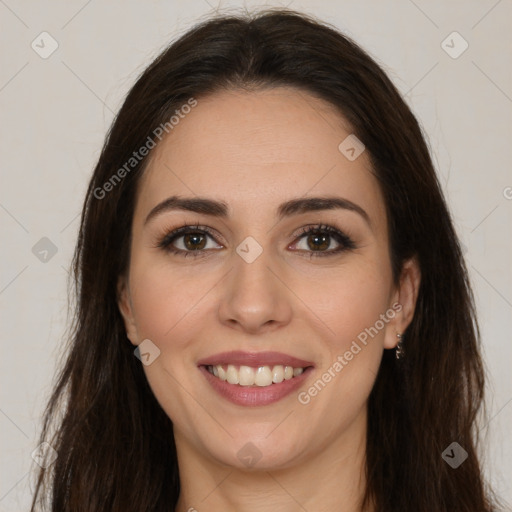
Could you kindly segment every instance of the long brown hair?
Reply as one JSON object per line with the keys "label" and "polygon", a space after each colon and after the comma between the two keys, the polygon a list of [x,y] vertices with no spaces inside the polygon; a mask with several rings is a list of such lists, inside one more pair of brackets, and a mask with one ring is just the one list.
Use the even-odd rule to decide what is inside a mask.
{"label": "long brown hair", "polygon": [[[200,23],[172,44],[144,71],[130,91],[109,132],[86,194],[73,264],[76,293],[76,310],[69,336],[70,346],[45,413],[41,441],[48,441],[59,455],[53,464],[39,472],[32,507],[61,512],[134,511],[169,511],[175,506],[180,490],[172,423],[154,397],[126,334],[117,304],[117,278],[128,271],[131,226],[138,182],[147,164],[147,156],[127,167],[133,152],[155,138],[155,129],[168,122],[175,111],[188,102],[224,88],[291,86],[323,99],[339,111],[365,146],[384,196],[388,216],[393,273],[396,281],[405,260],[415,255],[419,262],[422,277],[415,315],[404,336],[405,359],[397,361],[393,351],[386,350],[369,400],[365,504],[373,503],[382,512],[413,510],[417,512],[468,511],[492,511],[477,454],[476,420],[483,400],[484,374],[472,294],[460,246],[419,124],[385,73],[367,53],[332,27],[310,17],[287,10],[271,10],[252,14],[216,17]],[[442,457],[443,451],[455,441],[467,452],[468,458],[455,470]],[[114,174],[123,179],[111,181]]]}

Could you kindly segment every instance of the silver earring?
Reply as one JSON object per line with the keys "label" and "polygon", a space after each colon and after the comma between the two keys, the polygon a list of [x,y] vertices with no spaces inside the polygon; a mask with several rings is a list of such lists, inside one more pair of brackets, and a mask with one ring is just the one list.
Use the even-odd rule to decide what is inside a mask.
{"label": "silver earring", "polygon": [[404,356],[404,351],[402,342],[403,336],[404,335],[400,334],[397,333],[396,335],[399,341],[398,342],[396,347],[395,356],[397,360],[402,359]]}

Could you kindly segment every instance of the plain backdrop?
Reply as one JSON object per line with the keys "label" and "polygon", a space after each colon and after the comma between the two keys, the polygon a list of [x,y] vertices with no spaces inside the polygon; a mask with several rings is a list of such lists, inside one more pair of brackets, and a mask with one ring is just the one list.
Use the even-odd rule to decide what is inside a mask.
{"label": "plain backdrop", "polygon": [[[110,123],[136,77],[167,44],[217,8],[221,12],[247,7],[282,6],[286,3],[220,2],[216,0],[126,1],[76,0],[65,2],[0,0],[1,40],[0,97],[1,119],[0,149],[1,161],[0,214],[2,249],[0,284],[2,354],[1,360],[0,431],[1,462],[0,512],[28,510],[33,485],[29,471],[35,464],[30,454],[37,448],[43,408],[51,390],[56,366],[63,352],[67,302],[67,280],[84,192]],[[287,6],[319,17],[354,38],[384,67],[420,121],[426,134],[462,242],[477,300],[486,362],[490,377],[489,422],[481,428],[486,434],[485,470],[501,496],[512,502],[512,326],[511,245],[512,193],[511,156],[512,136],[512,4],[510,0],[396,0],[392,1],[292,0]]]}

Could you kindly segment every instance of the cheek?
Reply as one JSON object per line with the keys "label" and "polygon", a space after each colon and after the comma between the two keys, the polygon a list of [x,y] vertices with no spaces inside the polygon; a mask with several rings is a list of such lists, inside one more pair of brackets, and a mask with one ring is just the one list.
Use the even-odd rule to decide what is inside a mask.
{"label": "cheek", "polygon": [[132,298],[137,326],[138,333],[140,338],[149,338],[156,342],[163,340],[176,322],[179,316],[183,316],[182,310],[184,306],[184,302],[179,300],[175,290],[167,288],[164,282],[153,279],[154,273],[147,273],[143,281],[137,281],[136,291],[132,292]]}
{"label": "cheek", "polygon": [[388,309],[393,287],[390,274],[385,266],[368,262],[360,261],[358,264],[343,266],[338,269],[303,281],[299,292],[302,296],[308,298],[304,301],[323,322],[335,341],[336,349],[342,348],[361,333],[374,326],[377,321],[378,330],[384,334],[386,323],[382,325],[380,318]]}
{"label": "cheek", "polygon": [[140,340],[148,338],[158,345],[161,350],[176,351],[187,345],[190,339],[194,338],[194,329],[200,328],[201,317],[204,317],[208,293],[219,279],[213,272],[206,273],[201,271],[174,267],[152,261],[147,263],[141,259],[140,263],[135,261],[131,270],[131,281],[130,286],[136,324]]}
{"label": "cheek", "polygon": [[369,273],[369,266],[359,268],[352,267],[346,275],[335,274],[329,282],[331,292],[327,294],[316,294],[318,308],[318,315],[329,328],[329,336],[319,336],[319,352],[323,353],[321,365],[307,388],[302,389],[298,397],[299,402],[308,413],[309,422],[305,429],[312,432],[317,428],[320,421],[324,422],[324,428],[329,430],[334,435],[341,430],[345,429],[364,407],[375,381],[382,358],[384,337],[386,330],[392,328],[390,323],[394,317],[394,310],[389,308],[390,286],[390,279],[386,272],[376,267]]}
{"label": "cheek", "polygon": [[[315,311],[329,329],[329,335],[322,338],[322,352],[327,356],[323,359],[318,378],[328,381],[329,390],[325,395],[324,405],[342,400],[347,408],[354,407],[354,410],[362,406],[371,390],[378,371],[382,356],[386,331],[393,328],[391,322],[395,315],[394,310],[390,309],[390,300],[392,289],[391,275],[385,266],[363,261],[360,265],[347,266],[346,271],[334,272],[329,282],[329,293],[316,293],[310,298],[311,304],[315,304]],[[320,383],[317,389],[323,389]],[[311,389],[313,396],[316,391]]]}
{"label": "cheek", "polygon": [[144,367],[145,374],[156,398],[168,416],[183,429],[189,429],[194,423],[197,412],[191,407],[190,394],[195,395],[194,386],[190,379],[194,371],[194,358],[195,342],[204,337],[205,316],[213,313],[205,309],[205,296],[215,283],[211,276],[203,276],[157,264],[145,264],[134,262],[131,271],[131,294],[139,340],[149,339],[160,349],[160,354],[153,364]]}

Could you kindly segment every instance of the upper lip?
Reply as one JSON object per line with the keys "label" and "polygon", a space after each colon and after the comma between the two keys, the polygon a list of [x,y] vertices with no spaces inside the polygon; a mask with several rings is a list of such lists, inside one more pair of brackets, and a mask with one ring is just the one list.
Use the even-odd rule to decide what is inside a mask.
{"label": "upper lip", "polygon": [[305,368],[313,365],[313,363],[305,360],[282,353],[272,351],[258,352],[230,351],[216,354],[205,358],[197,362],[198,366],[212,366],[229,364],[255,367],[280,365],[291,366],[295,368]]}

